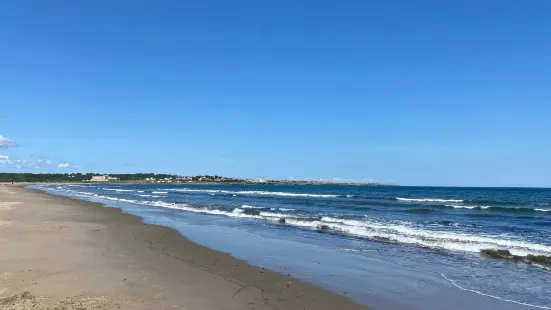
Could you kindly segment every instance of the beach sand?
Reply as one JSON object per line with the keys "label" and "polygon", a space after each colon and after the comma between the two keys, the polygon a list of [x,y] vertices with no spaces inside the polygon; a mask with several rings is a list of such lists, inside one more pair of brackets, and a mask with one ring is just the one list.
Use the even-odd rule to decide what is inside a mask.
{"label": "beach sand", "polygon": [[218,252],[193,243],[171,228],[142,223],[139,217],[123,213],[118,209],[104,207],[96,203],[74,200],[66,197],[56,196],[25,188],[2,185],[0,189],[0,309],[12,310],[19,309],[207,309],[317,309],[367,309],[342,296],[290,277],[247,264],[224,253]]}

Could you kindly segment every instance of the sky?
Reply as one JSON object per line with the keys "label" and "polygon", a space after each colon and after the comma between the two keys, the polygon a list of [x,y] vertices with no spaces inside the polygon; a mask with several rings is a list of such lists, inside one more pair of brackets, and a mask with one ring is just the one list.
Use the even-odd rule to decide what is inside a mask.
{"label": "sky", "polygon": [[106,1],[0,1],[0,172],[83,172],[116,173],[150,172],[186,175],[213,174],[244,178],[369,180],[410,185],[551,187],[551,2],[546,0],[378,1]]}

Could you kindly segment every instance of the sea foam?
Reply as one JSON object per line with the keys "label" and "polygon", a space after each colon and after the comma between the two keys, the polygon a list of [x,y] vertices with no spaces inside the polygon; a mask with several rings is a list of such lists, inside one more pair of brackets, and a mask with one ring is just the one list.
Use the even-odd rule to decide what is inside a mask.
{"label": "sea foam", "polygon": [[527,241],[519,237],[485,234],[485,235],[451,231],[427,229],[411,222],[386,220],[367,217],[360,219],[350,219],[340,218],[338,214],[319,217],[310,217],[286,213],[268,212],[260,212],[256,214],[249,214],[243,209],[258,209],[259,207],[244,205],[240,208],[235,208],[231,211],[222,210],[212,207],[197,207],[186,204],[166,202],[157,200],[149,201],[118,198],[90,193],[69,191],[61,189],[55,191],[71,192],[76,195],[135,204],[175,209],[191,212],[249,219],[270,221],[303,228],[320,230],[379,241],[385,241],[436,249],[474,253],[479,253],[482,249],[508,250],[511,254],[520,256],[535,255],[551,256],[551,246]]}
{"label": "sea foam", "polygon": [[231,211],[227,211],[214,208],[200,207],[195,207],[187,204],[173,203],[161,201],[147,201],[118,198],[106,196],[98,196],[108,200],[175,209],[199,213],[270,221],[277,222],[283,219],[285,224],[299,227],[337,232],[347,235],[380,241],[386,241],[430,248],[474,253],[478,253],[483,249],[508,249],[512,254],[521,256],[534,255],[551,255],[551,246],[533,243],[518,239],[505,239],[501,236],[495,235],[477,235],[448,231],[430,230],[417,226],[412,223],[400,221],[387,221],[369,218],[358,220],[345,219],[332,216],[323,216],[318,219],[314,218],[274,212],[261,212],[257,214],[247,214],[242,208],[236,208]]}

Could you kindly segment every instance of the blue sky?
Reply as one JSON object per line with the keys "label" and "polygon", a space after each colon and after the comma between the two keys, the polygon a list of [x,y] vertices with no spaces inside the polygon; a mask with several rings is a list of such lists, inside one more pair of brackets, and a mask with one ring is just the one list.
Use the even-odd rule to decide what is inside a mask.
{"label": "blue sky", "polygon": [[256,178],[368,179],[410,185],[512,186],[551,186],[551,2],[545,0],[519,1],[132,1],[3,1],[0,5],[0,136],[0,172],[156,172],[188,175],[209,174]]}

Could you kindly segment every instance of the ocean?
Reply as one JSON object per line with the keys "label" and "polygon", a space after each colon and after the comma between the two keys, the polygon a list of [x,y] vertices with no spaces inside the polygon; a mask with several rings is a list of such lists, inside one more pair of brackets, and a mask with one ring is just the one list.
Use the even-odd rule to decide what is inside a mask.
{"label": "ocean", "polygon": [[31,187],[53,193],[106,204],[143,217],[145,222],[172,227],[193,241],[264,267],[316,284],[377,309],[532,309],[551,309],[551,189],[521,188],[385,187],[313,185],[296,186],[282,185],[182,185],[153,184],[149,185],[37,185]]}

